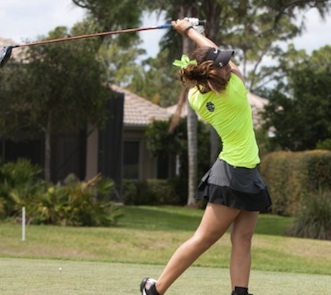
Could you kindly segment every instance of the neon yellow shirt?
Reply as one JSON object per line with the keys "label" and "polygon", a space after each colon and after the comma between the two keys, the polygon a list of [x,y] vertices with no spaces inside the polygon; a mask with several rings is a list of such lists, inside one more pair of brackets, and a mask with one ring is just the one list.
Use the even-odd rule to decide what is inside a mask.
{"label": "neon yellow shirt", "polygon": [[223,149],[219,155],[219,157],[231,165],[239,167],[254,168],[260,161],[258,148],[253,127],[251,106],[250,106],[247,95],[247,90],[242,81],[237,75],[232,74],[224,92],[217,94],[212,91],[202,95],[196,88],[190,89],[188,96],[189,102],[192,108],[200,115],[203,120],[212,125],[222,140],[223,145]]}

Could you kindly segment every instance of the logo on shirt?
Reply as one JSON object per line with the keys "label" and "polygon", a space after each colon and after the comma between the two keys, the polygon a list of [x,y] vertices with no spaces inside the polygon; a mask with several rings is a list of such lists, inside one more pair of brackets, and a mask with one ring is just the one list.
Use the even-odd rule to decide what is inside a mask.
{"label": "logo on shirt", "polygon": [[214,104],[211,102],[207,102],[206,107],[208,111],[213,112],[214,112],[215,108]]}

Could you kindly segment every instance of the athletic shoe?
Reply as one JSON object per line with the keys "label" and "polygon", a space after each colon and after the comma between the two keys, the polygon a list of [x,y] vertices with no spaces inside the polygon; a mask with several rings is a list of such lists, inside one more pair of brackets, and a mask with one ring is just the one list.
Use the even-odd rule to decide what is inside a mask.
{"label": "athletic shoe", "polygon": [[[240,294],[234,291],[233,291],[231,295],[240,295]],[[246,293],[240,293],[243,295],[252,295],[254,294]]]}
{"label": "athletic shoe", "polygon": [[154,295],[150,289],[152,285],[153,285],[157,282],[155,281],[157,280],[150,278],[147,277],[143,279],[140,285],[140,289],[141,295]]}

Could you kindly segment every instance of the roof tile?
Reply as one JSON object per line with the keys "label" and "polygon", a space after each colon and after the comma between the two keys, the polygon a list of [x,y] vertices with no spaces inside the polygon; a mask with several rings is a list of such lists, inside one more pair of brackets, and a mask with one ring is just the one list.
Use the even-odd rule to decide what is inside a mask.
{"label": "roof tile", "polygon": [[171,116],[166,109],[159,106],[127,90],[116,85],[111,85],[111,88],[115,91],[120,93],[124,93],[124,125],[129,126],[145,126],[149,124],[154,120],[168,120]]}

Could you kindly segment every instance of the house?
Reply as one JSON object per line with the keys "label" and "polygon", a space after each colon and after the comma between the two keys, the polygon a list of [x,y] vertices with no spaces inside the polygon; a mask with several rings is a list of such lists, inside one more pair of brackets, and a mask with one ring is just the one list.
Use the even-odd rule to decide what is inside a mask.
{"label": "house", "polygon": [[[115,85],[111,85],[111,89],[116,93],[123,96],[123,115],[122,119],[123,123],[122,127],[116,127],[122,130],[108,130],[112,133],[120,133],[121,140],[117,141],[119,146],[118,157],[123,160],[117,165],[122,165],[120,173],[122,178],[135,179],[139,180],[157,178],[167,178],[173,176],[175,169],[171,161],[164,161],[164,159],[154,158],[148,151],[146,143],[145,132],[146,127],[154,120],[169,120],[170,114],[163,108],[127,90]],[[86,178],[88,179],[100,172],[100,165],[96,164],[101,161],[97,159],[98,153],[95,151],[102,149],[100,145],[100,136],[102,137],[103,131],[95,129],[90,135],[87,140],[86,164]],[[113,142],[110,142],[106,149],[111,148]],[[115,160],[108,163],[113,166]],[[107,154],[107,150],[104,152]]]}

